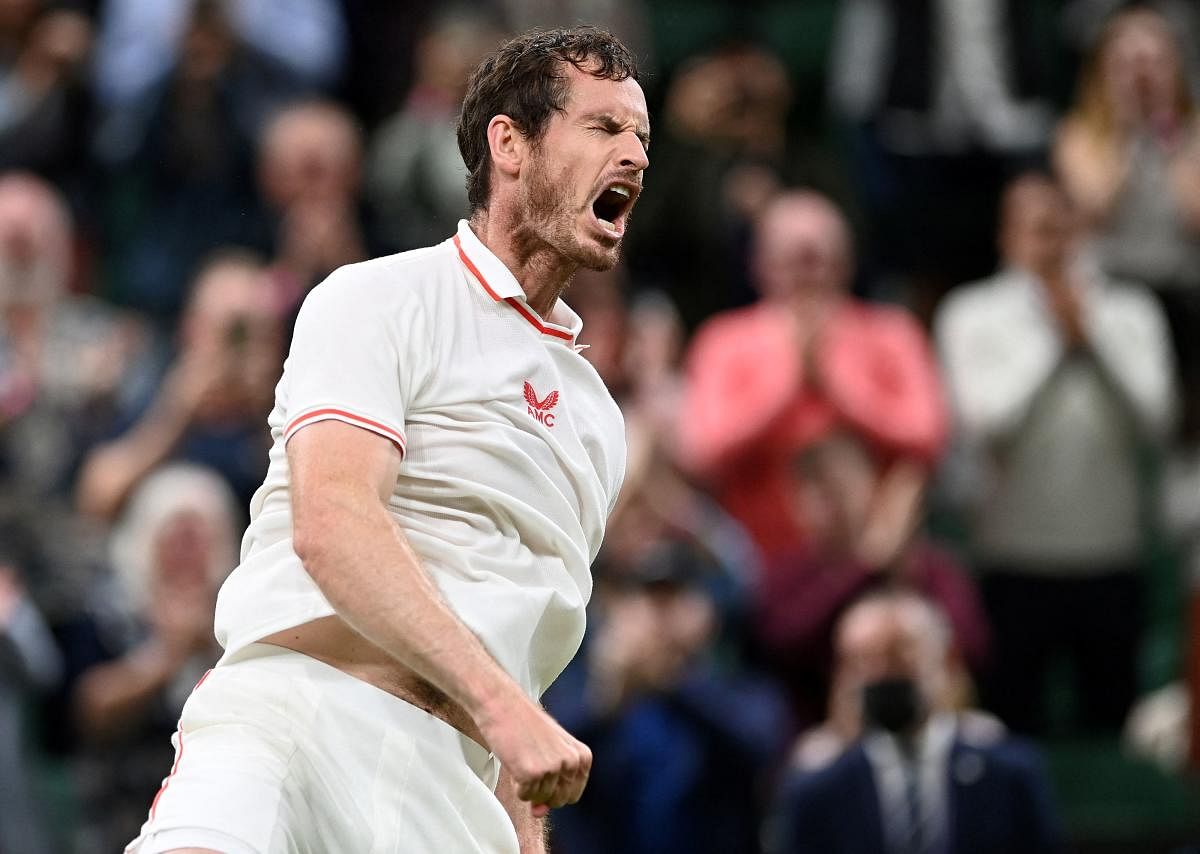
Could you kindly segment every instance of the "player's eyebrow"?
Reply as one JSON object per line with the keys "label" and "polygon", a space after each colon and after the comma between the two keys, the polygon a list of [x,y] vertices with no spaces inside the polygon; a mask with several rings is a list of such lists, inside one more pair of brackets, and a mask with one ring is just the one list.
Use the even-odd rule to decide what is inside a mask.
{"label": "player's eyebrow", "polygon": [[[597,123],[605,130],[612,133],[619,133],[625,129],[626,125],[609,113],[598,112],[585,115],[584,121]],[[635,126],[634,132],[645,148],[649,148],[650,140],[650,134],[648,129]]]}

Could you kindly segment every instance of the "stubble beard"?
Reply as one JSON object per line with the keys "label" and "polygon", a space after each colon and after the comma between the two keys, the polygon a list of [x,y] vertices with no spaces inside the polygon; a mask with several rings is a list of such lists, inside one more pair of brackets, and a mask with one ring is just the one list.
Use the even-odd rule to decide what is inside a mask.
{"label": "stubble beard", "polygon": [[564,175],[561,181],[551,175],[548,159],[539,149],[533,163],[525,195],[525,222],[520,231],[528,230],[529,238],[552,249],[571,265],[601,272],[612,269],[619,259],[619,242],[609,249],[593,246],[581,240],[576,228],[580,213],[570,200],[571,183]]}

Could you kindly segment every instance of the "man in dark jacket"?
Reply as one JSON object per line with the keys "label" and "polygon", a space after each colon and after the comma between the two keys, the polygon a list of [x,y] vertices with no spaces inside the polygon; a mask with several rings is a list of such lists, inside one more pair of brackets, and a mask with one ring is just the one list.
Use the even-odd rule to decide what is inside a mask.
{"label": "man in dark jacket", "polygon": [[886,591],[869,595],[846,612],[837,630],[838,672],[835,681],[834,715],[844,715],[848,728],[862,733],[834,762],[819,770],[800,773],[787,784],[773,830],[779,854],[1049,854],[1063,850],[1060,829],[1040,757],[1031,745],[1009,736],[997,722],[982,716],[947,712],[946,681],[949,633],[944,620],[931,604],[910,592]]}

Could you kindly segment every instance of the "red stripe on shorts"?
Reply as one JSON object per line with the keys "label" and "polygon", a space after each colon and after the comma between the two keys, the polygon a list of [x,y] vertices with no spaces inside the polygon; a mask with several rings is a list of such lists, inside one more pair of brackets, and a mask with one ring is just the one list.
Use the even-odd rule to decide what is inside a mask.
{"label": "red stripe on shorts", "polygon": [[[182,724],[181,718],[176,731],[179,741],[178,748],[171,772],[164,780],[160,788],[153,799],[149,814],[151,821],[155,816],[157,805],[172,778],[176,775],[183,755],[184,746]],[[209,669],[201,677],[193,689],[193,694],[203,683],[213,670]]]}

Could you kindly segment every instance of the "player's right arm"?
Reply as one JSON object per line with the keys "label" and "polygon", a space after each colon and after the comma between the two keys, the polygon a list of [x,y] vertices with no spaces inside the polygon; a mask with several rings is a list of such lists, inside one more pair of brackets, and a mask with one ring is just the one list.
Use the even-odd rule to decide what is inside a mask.
{"label": "player's right arm", "polygon": [[523,692],[446,604],[386,506],[399,472],[401,453],[393,442],[374,432],[336,420],[322,420],[296,431],[288,441],[295,550],[312,578],[340,616],[352,628],[460,704],[477,724],[482,736],[515,783],[520,799],[554,808],[579,800],[590,770],[591,754],[587,747],[572,737]]}

